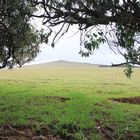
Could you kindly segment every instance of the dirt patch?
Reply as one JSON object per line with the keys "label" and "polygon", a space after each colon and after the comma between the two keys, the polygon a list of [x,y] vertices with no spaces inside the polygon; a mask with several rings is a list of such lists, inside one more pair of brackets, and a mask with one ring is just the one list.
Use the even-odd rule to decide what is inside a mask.
{"label": "dirt patch", "polygon": [[103,122],[99,121],[97,121],[96,124],[96,129],[99,134],[101,134],[103,140],[114,140],[115,138],[114,133],[115,129],[114,128],[110,126],[111,127],[107,126],[105,127],[101,126],[103,125]]}
{"label": "dirt patch", "polygon": [[110,85],[110,83],[102,83],[102,85]]}
{"label": "dirt patch", "polygon": [[127,86],[127,84],[123,83],[101,83],[104,85],[109,85],[122,86]]}
{"label": "dirt patch", "polygon": [[121,135],[117,133],[116,134],[116,130],[118,126],[115,124],[109,125],[111,126],[107,125],[104,125],[104,122],[98,120],[97,122],[96,120],[96,127],[95,127],[98,133],[102,136],[102,140],[119,140],[117,139],[124,140],[134,140],[139,139],[140,131],[138,131],[132,132],[127,129],[122,130],[123,133]]}
{"label": "dirt patch", "polygon": [[113,85],[120,86],[126,86],[128,84],[122,83],[113,83]]}
{"label": "dirt patch", "polygon": [[115,101],[123,103],[136,104],[140,104],[140,96],[136,96],[138,97],[134,97],[124,98],[116,98],[110,99],[113,101]]}
{"label": "dirt patch", "polygon": [[37,131],[33,131],[31,127],[29,126],[15,126],[7,125],[4,125],[0,126],[0,140],[63,140],[59,137],[61,136],[54,135],[51,133],[47,127],[44,127]]}
{"label": "dirt patch", "polygon": [[44,96],[43,98],[49,99],[61,102],[64,102],[71,99],[72,98],[58,96]]}

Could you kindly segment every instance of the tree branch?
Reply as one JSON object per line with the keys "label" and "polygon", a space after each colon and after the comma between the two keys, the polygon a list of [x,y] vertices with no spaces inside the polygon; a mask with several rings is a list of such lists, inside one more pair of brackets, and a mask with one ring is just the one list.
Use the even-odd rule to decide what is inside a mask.
{"label": "tree branch", "polygon": [[140,62],[123,62],[125,63],[113,64],[110,66],[115,67],[124,66],[128,64],[136,65],[140,65]]}

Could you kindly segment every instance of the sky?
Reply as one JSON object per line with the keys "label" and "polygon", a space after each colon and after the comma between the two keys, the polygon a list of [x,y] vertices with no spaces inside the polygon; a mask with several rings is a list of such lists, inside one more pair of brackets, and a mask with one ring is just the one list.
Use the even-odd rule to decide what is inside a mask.
{"label": "sky", "polygon": [[[113,53],[106,43],[100,46],[100,49],[96,50],[93,55],[90,56],[86,58],[81,56],[79,53],[80,49],[80,33],[74,34],[77,32],[77,28],[75,27],[71,27],[68,33],[63,36],[57,43],[54,48],[46,44],[41,44],[40,47],[41,52],[31,64],[35,64],[54,61],[63,60],[75,62],[83,62],[97,64],[112,65],[110,64],[120,63],[124,61],[123,57],[121,55]],[[38,22],[36,21],[34,25],[34,26],[38,27],[42,25],[37,24],[41,22]]]}

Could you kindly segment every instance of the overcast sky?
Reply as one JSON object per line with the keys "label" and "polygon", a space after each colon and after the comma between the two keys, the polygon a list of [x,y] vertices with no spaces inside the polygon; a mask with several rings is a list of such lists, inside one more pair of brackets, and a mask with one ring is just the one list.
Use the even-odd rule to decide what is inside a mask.
{"label": "overcast sky", "polygon": [[[98,64],[105,64],[109,65],[113,63],[119,63],[124,61],[123,57],[118,54],[114,54],[109,48],[107,45],[101,45],[99,50],[95,51],[95,53],[89,57],[88,58],[82,57],[81,57],[79,53],[80,49],[80,33],[77,33],[77,34],[73,36],[73,35],[77,30],[77,28],[76,27],[72,27],[68,33],[59,40],[59,41],[54,48],[53,48],[46,44],[43,44],[40,46],[41,52],[37,57],[32,63],[32,64],[48,62],[62,60],[77,62],[84,62]],[[38,27],[42,25],[39,25],[39,23],[41,23],[36,21],[35,25],[33,25]]]}
{"label": "overcast sky", "polygon": [[123,61],[123,60],[122,56],[115,54],[107,47],[109,46],[102,45],[99,50],[95,51],[95,53],[89,57],[88,58],[82,57],[80,56],[79,51],[80,49],[79,40],[75,37],[71,38],[68,39],[66,38],[61,39],[57,45],[53,48],[45,44],[41,45],[41,52],[38,56],[33,63],[40,63],[54,61],[60,60],[64,60],[78,62],[85,62],[97,64],[106,64],[119,63]]}

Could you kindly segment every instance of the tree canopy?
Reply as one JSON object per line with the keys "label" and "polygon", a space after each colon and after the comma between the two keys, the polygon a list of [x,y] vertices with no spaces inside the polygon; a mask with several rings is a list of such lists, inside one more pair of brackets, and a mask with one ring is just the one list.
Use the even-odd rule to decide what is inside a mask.
{"label": "tree canopy", "polygon": [[[41,38],[45,39],[48,43],[48,38],[51,34],[55,26],[61,26],[57,33],[55,35],[52,42],[52,48],[61,36],[62,37],[69,29],[73,25],[78,25],[78,29],[81,33],[81,44],[85,50],[81,49],[80,54],[86,57],[93,53],[95,49],[99,48],[100,44],[107,43],[112,50],[116,53],[118,52],[125,57],[126,62],[119,64],[114,64],[111,66],[116,66],[126,64],[128,68],[125,74],[129,77],[132,72],[131,67],[136,64],[140,65],[140,0],[26,0],[25,3],[20,0],[13,0],[16,1],[21,1],[18,3],[24,3],[26,8],[17,7],[13,9],[13,13],[17,12],[17,15],[13,14],[11,18],[14,19],[19,19],[23,20],[25,18],[29,19],[24,21],[24,23],[28,25],[29,29],[30,25],[28,21],[32,17],[41,18],[42,20],[42,24],[46,26],[50,31],[50,32],[41,35]],[[26,26],[21,29],[25,29],[25,30],[28,35],[28,31],[34,31],[26,28]],[[34,8],[38,10],[36,13],[32,11]],[[23,10],[24,16],[20,16]],[[22,45],[28,48],[30,45]],[[10,5],[10,9],[15,6]],[[5,49],[4,45],[0,47]],[[8,21],[7,20],[0,20],[2,21]],[[1,15],[5,14],[1,12]],[[19,40],[23,40],[20,37]],[[0,55],[3,56],[2,52]],[[6,42],[2,40],[1,42]],[[13,21],[10,23],[14,23]],[[19,25],[21,28],[20,24]],[[16,35],[17,37],[17,32]],[[25,42],[27,41],[22,41]],[[4,52],[6,51],[1,51]]]}
{"label": "tree canopy", "polygon": [[34,59],[37,55],[39,51],[39,34],[30,23],[30,19],[29,15],[31,15],[35,10],[35,8],[31,8],[30,3],[30,1],[24,0],[1,0],[0,3],[0,65],[1,63],[0,68],[8,67],[11,68],[15,65],[21,66],[25,63],[29,62]]}

